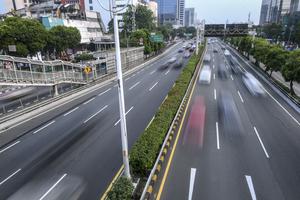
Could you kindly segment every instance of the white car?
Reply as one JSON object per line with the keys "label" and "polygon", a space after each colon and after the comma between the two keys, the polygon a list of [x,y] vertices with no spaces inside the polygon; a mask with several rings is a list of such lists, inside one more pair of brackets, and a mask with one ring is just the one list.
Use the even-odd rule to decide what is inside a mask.
{"label": "white car", "polygon": [[247,72],[246,73],[242,75],[244,76],[242,78],[243,82],[251,94],[256,96],[258,95],[263,96],[265,95],[265,91],[263,87],[259,81],[251,74]]}
{"label": "white car", "polygon": [[210,62],[211,61],[211,57],[210,54],[206,54],[204,57],[204,62]]}
{"label": "white car", "polygon": [[199,77],[199,81],[201,84],[205,84],[209,85],[211,81],[211,71],[210,66],[206,65],[205,65],[201,71]]}

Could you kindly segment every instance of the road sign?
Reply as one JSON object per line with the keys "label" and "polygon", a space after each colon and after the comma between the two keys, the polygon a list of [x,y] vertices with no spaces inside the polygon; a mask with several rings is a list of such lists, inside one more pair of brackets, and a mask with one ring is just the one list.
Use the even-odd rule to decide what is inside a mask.
{"label": "road sign", "polygon": [[84,72],[87,74],[91,73],[92,69],[90,66],[86,66],[84,69]]}
{"label": "road sign", "polygon": [[150,41],[155,42],[163,42],[163,38],[162,35],[150,35]]}

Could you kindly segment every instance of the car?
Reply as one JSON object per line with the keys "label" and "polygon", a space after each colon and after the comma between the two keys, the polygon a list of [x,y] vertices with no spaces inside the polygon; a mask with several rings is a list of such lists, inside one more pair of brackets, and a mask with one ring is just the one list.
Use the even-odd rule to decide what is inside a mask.
{"label": "car", "polygon": [[221,91],[218,96],[217,105],[220,125],[223,131],[226,136],[237,136],[242,134],[243,132],[242,124],[238,109],[235,103],[232,95],[230,92],[222,91]]}
{"label": "car", "polygon": [[177,68],[181,67],[183,64],[183,60],[182,56],[178,56],[176,61],[175,62],[174,67]]}
{"label": "car", "polygon": [[204,57],[204,61],[205,63],[209,63],[211,61],[211,57],[210,54],[206,54]]}
{"label": "car", "polygon": [[263,87],[259,81],[250,73],[249,72],[245,72],[242,76],[242,80],[244,84],[250,93],[255,96],[265,96],[265,92],[266,93]]}
{"label": "car", "polygon": [[213,50],[214,53],[218,53],[218,51],[215,47]]}
{"label": "car", "polygon": [[200,84],[204,84],[209,85],[211,81],[211,69],[209,65],[204,65],[200,73],[199,78],[199,82]]}
{"label": "car", "polygon": [[187,51],[186,51],[183,56],[185,57],[183,58],[189,58],[190,57],[190,53]]}
{"label": "car", "polygon": [[180,48],[178,51],[178,53],[183,53],[184,51],[184,49]]}
{"label": "car", "polygon": [[167,62],[170,64],[174,63],[177,59],[177,58],[178,57],[174,56],[170,58]]}
{"label": "car", "polygon": [[228,76],[225,64],[220,64],[217,71],[218,75],[219,78],[224,80],[228,78]]}

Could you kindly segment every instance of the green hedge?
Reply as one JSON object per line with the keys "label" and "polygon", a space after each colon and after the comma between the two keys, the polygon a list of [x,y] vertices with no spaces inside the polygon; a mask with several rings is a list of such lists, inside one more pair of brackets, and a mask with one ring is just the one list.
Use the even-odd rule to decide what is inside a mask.
{"label": "green hedge", "polygon": [[132,199],[132,195],[134,188],[132,183],[130,179],[128,179],[125,177],[120,177],[113,185],[112,190],[110,190],[107,196],[107,200],[130,200]]}
{"label": "green hedge", "polygon": [[[162,144],[166,135],[179,107],[182,100],[185,94],[186,90],[195,70],[197,63],[199,62],[200,56],[193,55],[187,65],[183,70],[179,77],[176,81],[176,85],[171,89],[165,102],[161,106],[158,112],[156,113],[155,118],[151,124],[148,128],[138,139],[135,143],[130,152],[130,164],[132,173],[136,176],[141,177],[146,177],[151,170],[154,164],[160,150]],[[203,46],[201,46],[199,51],[201,56],[203,50]]]}

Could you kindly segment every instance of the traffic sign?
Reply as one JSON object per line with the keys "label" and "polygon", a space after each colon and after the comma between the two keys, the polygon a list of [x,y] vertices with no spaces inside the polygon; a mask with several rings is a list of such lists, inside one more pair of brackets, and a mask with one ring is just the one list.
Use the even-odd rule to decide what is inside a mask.
{"label": "traffic sign", "polygon": [[84,69],[84,72],[87,74],[91,73],[92,69],[90,66],[86,66]]}
{"label": "traffic sign", "polygon": [[163,42],[163,38],[162,35],[150,35],[150,41],[155,42]]}

